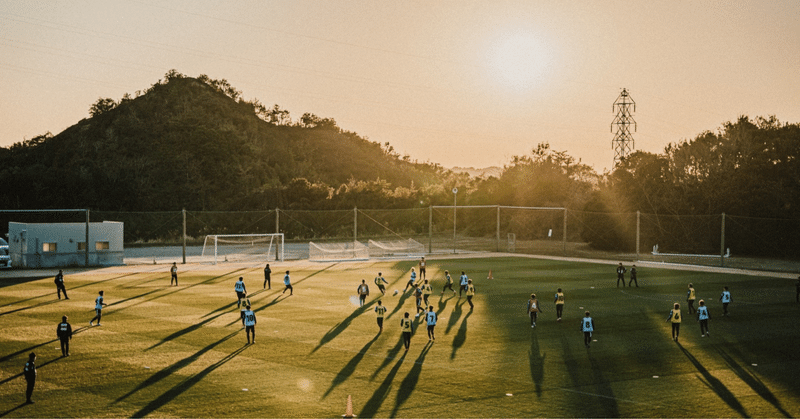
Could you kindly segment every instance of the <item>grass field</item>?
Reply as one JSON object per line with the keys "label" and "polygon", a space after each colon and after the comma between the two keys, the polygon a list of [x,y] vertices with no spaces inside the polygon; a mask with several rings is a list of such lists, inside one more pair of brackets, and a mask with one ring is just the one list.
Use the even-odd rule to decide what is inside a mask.
{"label": "grass field", "polygon": [[[419,325],[407,354],[402,349],[399,321],[405,311],[414,312],[414,297],[390,294],[396,289],[402,290],[416,261],[316,264],[301,262],[272,265],[274,273],[291,268],[295,295],[282,294],[282,275],[273,275],[272,290],[262,290],[262,265],[179,265],[180,287],[169,287],[168,265],[105,268],[65,276],[70,300],[57,300],[52,277],[0,281],[0,417],[331,417],[343,415],[350,394],[354,414],[364,417],[800,417],[800,357],[796,354],[800,338],[800,305],[794,302],[794,280],[640,267],[638,288],[616,288],[614,265],[520,258],[430,259],[427,272],[435,291],[432,302],[440,316],[435,344],[428,344],[424,325]],[[232,286],[243,275],[258,319],[256,344],[247,346]],[[462,269],[476,282],[475,310],[450,293],[439,299],[445,268],[457,278]],[[710,337],[701,338],[698,325],[685,311],[686,286],[691,281],[711,310]],[[24,405],[25,382],[20,373],[30,351],[37,352],[38,376],[33,405]],[[390,283],[383,301],[388,308],[384,333],[378,334],[373,307],[380,294],[371,281],[379,270]],[[54,329],[65,313],[75,330],[70,357],[61,358]],[[679,344],[672,341],[666,318],[674,302],[680,302],[685,315]],[[597,326],[592,347],[585,349],[578,322],[585,310],[590,310]],[[524,309],[531,292],[536,292],[545,311],[533,330]],[[102,326],[89,328],[94,299],[101,288],[109,305],[104,311]],[[363,309],[350,302],[361,279],[366,279],[372,293]],[[559,286],[567,295],[563,322],[557,322],[552,297]],[[718,298],[724,284],[732,290],[731,316],[724,318]]]}

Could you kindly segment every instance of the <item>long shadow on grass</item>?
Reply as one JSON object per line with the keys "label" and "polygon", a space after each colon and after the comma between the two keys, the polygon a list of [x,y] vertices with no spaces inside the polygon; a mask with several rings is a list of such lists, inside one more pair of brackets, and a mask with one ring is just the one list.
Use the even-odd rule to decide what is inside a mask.
{"label": "long shadow on grass", "polygon": [[[284,295],[277,295],[273,300],[258,308],[254,310],[251,310],[255,313],[257,313],[269,307],[278,303],[279,302],[284,300],[289,297],[288,295],[282,296]],[[241,314],[240,317],[236,320],[227,324],[226,326],[230,326],[234,324],[242,322],[241,321]],[[281,297],[285,297],[283,298],[281,300]],[[252,304],[251,307],[252,309]]]}
{"label": "long shadow on grass", "polygon": [[379,335],[376,335],[373,339],[368,342],[337,374],[331,384],[327,391],[323,394],[322,399],[326,398],[334,388],[348,379],[356,369],[356,368],[374,342],[378,339]]}
{"label": "long shadow on grass", "polygon": [[401,310],[405,302],[411,295],[410,293],[402,293],[399,299],[397,304],[393,310],[393,311],[389,313],[386,317],[387,320],[393,316],[393,315]]}
{"label": "long shadow on grass", "polygon": [[686,349],[682,345],[678,344],[678,347],[691,362],[702,376],[704,383],[712,390],[726,403],[743,417],[750,417],[742,405],[735,396],[720,380],[715,377]]}
{"label": "long shadow on grass", "polygon": [[[204,354],[210,351],[219,345],[237,335],[239,332],[238,330],[205,347],[193,354],[157,372],[138,385],[137,387],[115,400],[114,403],[117,403],[129,397],[137,392],[154,384],[166,378],[199,359]],[[133,414],[133,417],[139,417],[144,416],[144,414]]]}
{"label": "long shadow on grass", "polygon": [[367,402],[361,412],[359,412],[359,417],[375,417],[390,389],[393,381],[404,361],[406,353],[404,353],[389,372],[384,380],[381,384],[375,391],[371,397]]}
{"label": "long shadow on grass", "polygon": [[349,316],[328,331],[321,339],[319,343],[311,352],[312,354],[335,338],[347,328],[353,320],[366,311],[369,310],[372,305],[376,303],[375,299],[358,308]]}
{"label": "long shadow on grass", "polygon": [[779,410],[784,417],[792,417],[793,415],[786,411],[783,407],[781,403],[759,378],[753,375],[743,368],[727,351],[736,352],[739,358],[742,358],[741,353],[735,349],[735,345],[731,345],[726,342],[726,346],[730,346],[730,348],[726,348],[722,346],[715,345],[715,348],[720,356],[723,358],[730,368],[739,378],[750,386],[760,397],[774,406]]}
{"label": "long shadow on grass", "polygon": [[448,334],[458,321],[461,317],[462,311],[461,307],[464,303],[460,301],[457,301],[449,319],[445,330],[445,334]]}
{"label": "long shadow on grass", "polygon": [[43,302],[36,304],[27,306],[12,310],[6,312],[0,313],[0,317],[5,315],[14,313],[31,309],[45,306],[57,303],[58,303],[62,300],[55,299],[57,300],[52,300]]}
{"label": "long shadow on grass", "polygon": [[601,404],[604,409],[599,416],[612,417],[620,417],[619,408],[616,397],[610,383],[603,373],[603,369],[605,366],[599,364],[592,353],[588,351],[588,356],[594,381],[595,393],[596,394],[606,399],[609,402]]}
{"label": "long shadow on grass", "polygon": [[426,356],[432,345],[433,344],[429,341],[425,346],[413,365],[411,369],[401,383],[397,393],[395,405],[389,417],[397,417],[398,410],[402,405],[408,399],[418,383],[424,361]]}
{"label": "long shadow on grass", "polygon": [[143,408],[131,416],[134,417],[143,417],[162,407],[186,391],[199,382],[216,369],[233,359],[249,347],[243,346],[200,372],[179,383],[148,404]]}
{"label": "long shadow on grass", "polygon": [[541,397],[544,368],[545,354],[542,355],[538,340],[538,336],[533,329],[531,331],[531,346],[529,350],[529,360],[531,377],[535,385],[535,391],[538,397]]}
{"label": "long shadow on grass", "polygon": [[[8,355],[4,356],[0,358],[0,362],[4,362],[13,358],[18,355],[23,354],[37,348],[41,347],[45,345],[51,344],[59,341],[59,339],[54,339],[36,345],[25,348]],[[89,329],[88,327],[81,327],[73,331],[73,335],[80,333]]]}
{"label": "long shadow on grass", "polygon": [[[4,412],[0,412],[0,417],[4,417],[9,414],[27,405],[27,403],[23,402],[23,403]],[[23,415],[19,417],[29,416],[27,415]],[[34,415],[29,415],[32,416]]]}
{"label": "long shadow on grass", "polygon": [[[69,287],[68,291],[85,287],[92,286],[102,283],[122,278],[129,276],[136,275],[135,273],[131,273],[99,281],[94,281],[88,282],[84,284],[73,287]],[[0,306],[0,308],[5,307],[11,305],[18,304],[33,300],[40,298],[46,297],[52,294],[56,294],[55,290],[54,292],[36,296],[21,300],[16,300],[10,303]],[[37,277],[36,280],[48,278],[53,278],[51,277]],[[17,282],[12,284],[2,285],[3,286],[17,285]],[[56,302],[59,300],[55,300]]]}
{"label": "long shadow on grass", "polygon": [[[561,333],[561,342],[563,362],[572,383],[572,388],[588,386],[605,378],[596,376],[602,373],[591,371],[595,361],[588,361],[592,366],[586,364],[586,360],[590,357],[589,348],[585,348],[582,342],[579,344],[575,342],[574,346],[579,346],[579,349],[574,350],[566,334]],[[569,404],[572,408],[565,416],[576,417],[618,417],[607,412],[618,411],[613,395],[591,393],[587,391],[571,391],[570,394],[575,397]],[[578,333],[571,335],[574,341],[579,340]],[[610,406],[606,406],[604,399],[614,403]]]}
{"label": "long shadow on grass", "polygon": [[[37,371],[52,363],[56,362],[62,359],[64,357],[58,357],[53,359],[52,359],[41,364],[37,365]],[[23,376],[23,372],[20,372],[15,375],[9,377],[5,379],[0,381],[0,385],[4,384],[17,378],[22,378]]]}
{"label": "long shadow on grass", "polygon": [[[171,334],[163,338],[159,342],[154,344],[150,347],[144,350],[148,351],[180,337],[187,334],[197,330],[225,314],[229,312],[223,312],[218,314],[213,317],[208,318],[196,324],[187,327]],[[229,307],[237,303],[232,303],[222,307]]]}
{"label": "long shadow on grass", "polygon": [[370,382],[374,380],[380,372],[383,369],[396,358],[400,351],[403,347],[403,343],[402,339],[398,339],[397,344],[393,348],[388,351],[386,356],[384,360],[380,366],[375,370],[370,378]]}
{"label": "long shadow on grass", "polygon": [[469,311],[462,321],[458,331],[452,342],[452,347],[453,347],[450,358],[451,360],[456,357],[456,353],[461,346],[465,343],[467,335],[467,322],[473,311]]}

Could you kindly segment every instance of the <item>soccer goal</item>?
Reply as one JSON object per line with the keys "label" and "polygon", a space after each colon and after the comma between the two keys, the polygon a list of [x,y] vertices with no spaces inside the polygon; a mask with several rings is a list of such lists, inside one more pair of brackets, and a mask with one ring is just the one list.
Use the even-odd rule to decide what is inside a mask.
{"label": "soccer goal", "polygon": [[251,260],[266,261],[284,261],[284,233],[274,233],[272,234],[237,234],[207,235],[205,238],[202,253],[202,257],[211,257],[213,253],[213,262],[216,264],[219,259],[226,261],[247,261]]}
{"label": "soccer goal", "polygon": [[419,256],[425,254],[425,246],[422,244],[410,238],[406,240],[380,241],[369,240],[369,253],[371,257],[398,257]]}
{"label": "soccer goal", "polygon": [[368,260],[370,257],[370,252],[368,247],[357,241],[352,242],[320,243],[309,242],[309,261],[325,261],[348,260]]}

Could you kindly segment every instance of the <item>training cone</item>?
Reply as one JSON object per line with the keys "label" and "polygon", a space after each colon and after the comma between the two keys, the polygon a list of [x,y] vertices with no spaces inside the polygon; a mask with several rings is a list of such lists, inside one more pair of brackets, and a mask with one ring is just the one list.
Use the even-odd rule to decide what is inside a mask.
{"label": "training cone", "polygon": [[352,399],[351,395],[348,395],[347,401],[346,404],[346,411],[344,415],[342,415],[342,417],[347,418],[352,418],[357,416],[353,414],[353,410]]}
{"label": "training cone", "polygon": [[491,269],[488,274],[487,279],[493,279],[492,273]]}

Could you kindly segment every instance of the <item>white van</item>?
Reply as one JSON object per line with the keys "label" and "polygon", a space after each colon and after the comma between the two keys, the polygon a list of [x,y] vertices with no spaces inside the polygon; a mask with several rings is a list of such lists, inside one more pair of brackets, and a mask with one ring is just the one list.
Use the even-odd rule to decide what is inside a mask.
{"label": "white van", "polygon": [[0,268],[11,268],[11,263],[8,243],[4,239],[0,238]]}

